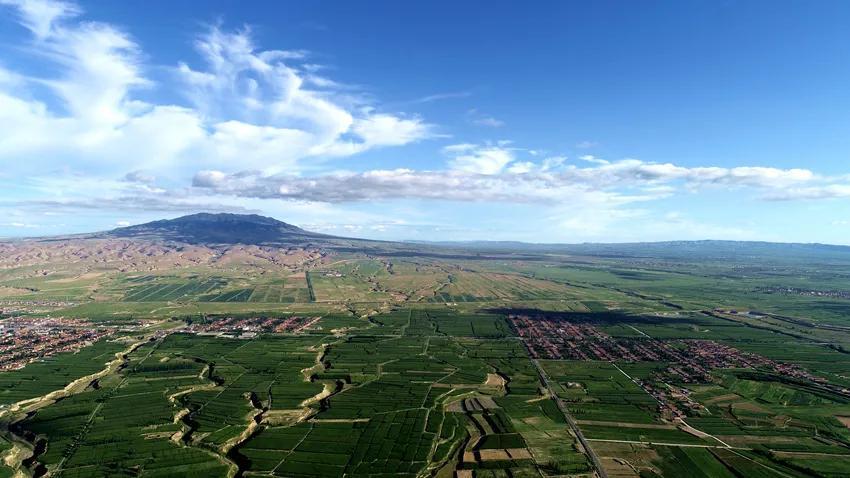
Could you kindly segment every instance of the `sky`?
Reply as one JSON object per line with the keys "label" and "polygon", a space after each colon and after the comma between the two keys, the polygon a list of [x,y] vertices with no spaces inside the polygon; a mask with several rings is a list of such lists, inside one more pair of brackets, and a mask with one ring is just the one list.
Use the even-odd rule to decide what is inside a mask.
{"label": "sky", "polygon": [[843,1],[550,1],[526,5],[505,1],[354,2],[106,1],[0,0],[0,236],[17,237],[89,232],[199,212],[259,213],[323,233],[393,240],[515,240],[533,242],[614,242],[714,239],[850,244],[850,3]]}

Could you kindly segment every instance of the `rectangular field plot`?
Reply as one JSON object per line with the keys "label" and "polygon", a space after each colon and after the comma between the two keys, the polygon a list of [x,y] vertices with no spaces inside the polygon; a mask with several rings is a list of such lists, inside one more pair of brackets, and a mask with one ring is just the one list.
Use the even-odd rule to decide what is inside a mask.
{"label": "rectangular field plot", "polygon": [[179,282],[162,282],[150,280],[141,281],[142,285],[132,287],[124,296],[123,301],[128,302],[148,302],[167,301],[185,299],[190,299],[207,293],[224,285],[225,281],[218,278],[209,278],[207,279],[198,279]]}
{"label": "rectangular field plot", "polygon": [[486,314],[462,314],[449,311],[413,310],[410,315],[409,325],[405,329],[405,335],[445,335],[463,337],[494,338],[512,336],[513,334],[503,316]]}
{"label": "rectangular field plot", "polygon": [[308,284],[316,302],[330,302],[351,300],[357,302],[383,301],[391,299],[392,295],[369,278],[356,275],[347,275],[333,271],[312,271],[307,273]]}
{"label": "rectangular field plot", "polygon": [[557,393],[567,404],[570,411],[577,420],[655,424],[660,420],[660,416],[656,413],[657,403],[654,399],[611,363],[603,362],[569,361],[540,361],[553,381],[558,384]]}
{"label": "rectangular field plot", "polygon": [[554,282],[512,274],[459,272],[453,273],[448,284],[438,290],[429,301],[436,302],[470,302],[500,300],[538,300],[576,298],[575,291],[565,285]]}
{"label": "rectangular field plot", "polygon": [[675,428],[652,428],[624,427],[614,424],[610,426],[604,425],[588,425],[582,424],[580,427],[587,440],[616,440],[643,443],[671,444],[713,445],[717,443],[712,440],[703,439]]}
{"label": "rectangular field plot", "polygon": [[280,281],[280,283],[255,286],[247,301],[261,303],[302,303],[310,301],[310,297],[309,292],[306,286],[306,282],[302,280],[299,287],[294,287],[298,283],[291,284],[288,282]]}
{"label": "rectangular field plot", "polygon": [[253,288],[245,288],[243,289],[239,289],[223,291],[219,293],[208,294],[200,297],[199,300],[203,302],[248,302],[254,290]]}

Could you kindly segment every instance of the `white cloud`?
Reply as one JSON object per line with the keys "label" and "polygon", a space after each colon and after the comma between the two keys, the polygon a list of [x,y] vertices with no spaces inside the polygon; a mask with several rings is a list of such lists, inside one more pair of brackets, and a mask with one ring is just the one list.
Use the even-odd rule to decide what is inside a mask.
{"label": "white cloud", "polygon": [[514,161],[514,152],[510,149],[500,146],[480,146],[464,144],[460,145],[455,145],[444,148],[444,152],[453,156],[448,163],[451,170],[473,173],[489,175],[500,173],[508,164]]}
{"label": "white cloud", "polygon": [[553,205],[590,200],[611,205],[619,205],[668,197],[682,188],[697,190],[705,188],[751,188],[757,194],[768,195],[794,184],[805,184],[818,179],[810,171],[794,169],[756,168],[685,167],[666,163],[650,163],[632,159],[601,163],[582,168],[566,163],[564,157],[552,157],[539,161],[514,161],[512,151],[497,147],[461,144],[443,148],[452,155],[448,170],[420,171],[408,169],[376,170],[359,173],[341,173],[304,177],[289,175],[267,175],[257,172],[230,174],[212,170],[199,172],[194,179],[194,186],[207,192],[223,195],[342,203],[394,199],[438,199],[460,201],[533,202]]}
{"label": "white cloud", "polygon": [[465,98],[471,96],[471,92],[462,91],[458,92],[440,93],[425,96],[412,100],[411,103],[429,103],[449,99]]}
{"label": "white cloud", "polygon": [[0,223],[0,227],[23,228],[29,229],[32,228],[36,228],[40,227],[40,225],[28,223],[20,222],[9,222],[7,223]]}
{"label": "white cloud", "polygon": [[467,119],[470,123],[475,125],[496,128],[504,126],[505,122],[492,116],[481,113],[478,109],[472,108],[467,111]]}
{"label": "white cloud", "polygon": [[447,154],[460,153],[467,152],[475,149],[478,147],[474,144],[468,143],[461,143],[459,144],[448,145],[442,148],[442,151]]}
{"label": "white cloud", "polygon": [[29,29],[39,38],[44,38],[51,34],[56,21],[64,18],[76,16],[80,13],[80,9],[75,4],[60,1],[40,0],[0,0],[0,5],[7,5],[17,7],[21,23]]}
{"label": "white cloud", "polygon": [[827,184],[807,187],[798,187],[775,190],[764,195],[766,199],[775,201],[798,200],[831,199],[846,198],[850,198],[850,184]]}
{"label": "white cloud", "polygon": [[584,155],[579,157],[582,161],[584,161],[596,164],[610,164],[610,162],[606,160],[598,158],[592,155]]}
{"label": "white cloud", "polygon": [[480,126],[484,126],[497,128],[505,125],[505,122],[490,116],[485,116],[483,117],[472,119],[472,123]]}
{"label": "white cloud", "polygon": [[[214,26],[196,40],[195,46],[204,63],[200,68],[183,61],[174,70],[177,83],[156,84],[146,76],[142,48],[130,35],[109,24],[80,20],[81,10],[73,4],[40,0],[0,0],[0,5],[15,10],[21,23],[32,32],[31,50],[53,76],[32,78],[0,68],[0,158],[32,157],[25,168],[67,166],[112,174],[144,167],[155,171],[188,175],[202,165],[228,171],[255,168],[271,173],[298,170],[305,159],[347,156],[382,147],[401,146],[433,136],[433,126],[416,116],[379,112],[343,90],[343,85],[298,67],[310,53],[304,51],[262,50],[254,46],[249,29],[229,33]],[[146,103],[137,94],[141,89],[174,88],[185,96],[190,105]],[[44,85],[51,94],[44,96]]]}

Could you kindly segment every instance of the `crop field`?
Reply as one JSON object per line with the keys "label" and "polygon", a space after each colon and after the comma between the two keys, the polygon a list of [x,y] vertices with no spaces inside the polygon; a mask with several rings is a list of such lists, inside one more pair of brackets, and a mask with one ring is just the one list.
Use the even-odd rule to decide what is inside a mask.
{"label": "crop field", "polygon": [[[122,259],[91,265],[70,261],[50,268],[33,262],[0,268],[0,352],[21,349],[21,337],[2,323],[9,316],[46,323],[29,339],[37,347],[78,331],[77,327],[104,328],[109,334],[88,347],[65,344],[18,369],[0,372],[0,462],[0,476],[101,477],[506,477],[591,477],[600,466],[610,478],[711,477],[847,478],[850,474],[850,330],[843,291],[850,290],[850,261],[781,258],[767,263],[757,255],[730,260],[713,256],[613,254],[498,252],[335,251],[318,253],[241,247],[213,252],[187,249],[135,271]],[[147,248],[133,260],[153,261]]]}
{"label": "crop field", "polygon": [[282,280],[280,283],[256,286],[248,299],[249,302],[272,303],[284,303],[309,302],[309,292],[306,288],[306,282],[303,286],[297,287],[287,281]]}
{"label": "crop field", "polygon": [[310,287],[316,302],[337,302],[349,300],[359,302],[376,302],[390,299],[391,294],[376,283],[356,275],[347,275],[337,272],[318,271],[308,273]]}
{"label": "crop field", "polygon": [[[0,436],[0,456],[4,456],[8,453],[10,453],[13,448],[13,445],[10,439]],[[8,466],[4,462],[0,462],[0,478],[11,478],[15,475],[15,470]]]}
{"label": "crop field", "polygon": [[559,386],[556,390],[560,398],[564,399],[574,417],[579,421],[642,424],[660,423],[656,400],[645,392],[620,370],[609,362],[542,361],[549,375]]}
{"label": "crop field", "polygon": [[78,378],[92,374],[104,368],[105,363],[113,360],[116,353],[126,348],[126,345],[106,340],[102,340],[75,353],[71,352],[63,353],[32,363],[20,370],[10,371],[0,373],[0,406],[7,405],[41,396],[49,392],[62,388]]}
{"label": "crop field", "polygon": [[47,407],[22,422],[20,426],[44,440],[43,452],[38,455],[38,461],[54,474],[73,477],[122,476],[138,475],[157,476],[191,473],[195,476],[222,474],[228,469],[226,464],[203,450],[184,446],[169,438],[180,432],[181,426],[174,422],[175,409],[168,397],[182,389],[200,384],[201,365],[192,361],[179,361],[169,364],[152,360],[154,344],[139,348],[128,360],[127,366],[120,374],[101,381],[82,392]]}
{"label": "crop field", "polygon": [[170,283],[172,282],[161,283],[158,281],[142,281],[142,285],[130,288],[123,300],[129,302],[161,302],[175,300],[179,300],[200,295],[205,294],[224,285],[224,281],[217,278],[199,280],[191,280],[184,282]]}
{"label": "crop field", "polygon": [[443,335],[459,337],[496,338],[514,335],[503,316],[484,314],[460,314],[436,310],[414,310],[410,312],[408,323],[404,327],[404,335]]}
{"label": "crop field", "polygon": [[[128,357],[126,365],[75,394],[25,417],[14,429],[35,439],[38,463],[60,476],[224,476],[236,469],[248,476],[400,476],[509,473],[515,476],[582,474],[593,468],[556,405],[542,385],[522,340],[518,339],[505,315],[497,312],[460,312],[436,306],[377,314],[367,320],[331,315],[298,336],[263,335],[251,340],[173,333],[143,344]],[[825,391],[732,370],[718,372],[713,383],[690,385],[693,400],[706,408],[679,423],[660,414],[656,399],[635,380],[652,382],[669,363],[541,360],[555,392],[612,474],[622,466],[613,456],[631,457],[634,465],[662,476],[674,476],[697,469],[706,476],[734,476],[742,470],[752,473],[808,473],[830,477],[850,455],[840,443],[850,440],[850,430],[839,417],[850,417],[850,400]],[[103,341],[71,356],[81,361],[68,375],[82,375],[99,370],[125,345]],[[611,315],[589,318],[609,331],[638,329],[638,333],[663,327],[656,321],[617,323]],[[30,398],[62,386],[68,379],[28,385]],[[769,355],[772,343],[756,333],[749,341],[750,348]],[[831,353],[812,354],[811,368],[830,361]],[[33,373],[51,361],[34,363],[17,373]],[[328,335],[327,329],[351,330],[346,335]],[[831,460],[816,460],[811,453],[830,454]],[[0,376],[15,379],[15,371]],[[702,327],[717,327],[709,320]]]}
{"label": "crop field", "polygon": [[524,277],[519,275],[486,273],[453,272],[445,286],[439,289],[431,300],[437,302],[468,302],[501,300],[505,299],[516,300],[559,299],[574,297],[574,292],[566,286],[553,282]]}

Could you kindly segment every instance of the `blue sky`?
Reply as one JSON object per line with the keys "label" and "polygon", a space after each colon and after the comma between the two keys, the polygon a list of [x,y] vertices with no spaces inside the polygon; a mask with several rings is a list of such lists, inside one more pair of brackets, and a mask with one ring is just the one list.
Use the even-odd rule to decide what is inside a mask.
{"label": "blue sky", "polygon": [[93,231],[201,211],[257,212],[321,232],[386,239],[466,240],[481,239],[554,242],[734,239],[850,244],[850,29],[850,3],[835,2],[537,2],[530,7],[511,2],[205,2],[200,10],[197,2],[59,2],[43,0],[0,0],[0,236],[29,236]]}

